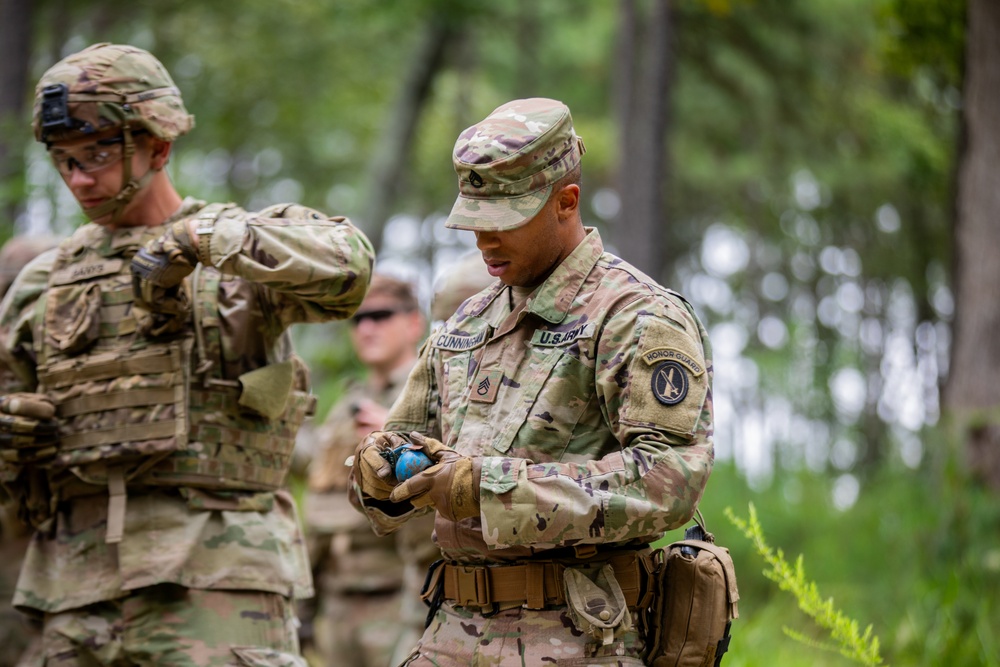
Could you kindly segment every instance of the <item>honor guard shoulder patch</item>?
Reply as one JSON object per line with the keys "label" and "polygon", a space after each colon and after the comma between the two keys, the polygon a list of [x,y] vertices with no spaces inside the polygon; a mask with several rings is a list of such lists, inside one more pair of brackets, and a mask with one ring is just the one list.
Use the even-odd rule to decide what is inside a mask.
{"label": "honor guard shoulder patch", "polygon": [[646,351],[641,355],[647,364],[654,365],[662,361],[670,360],[680,364],[687,368],[692,375],[699,376],[704,372],[703,364],[688,354],[678,349],[667,347],[661,347]]}
{"label": "honor guard shoulder patch", "polygon": [[622,418],[630,423],[661,428],[669,432],[684,435],[694,432],[708,391],[710,378],[700,340],[657,317],[649,317],[640,323],[641,331],[634,356],[630,364]]}
{"label": "honor guard shoulder patch", "polygon": [[668,406],[680,403],[687,396],[689,384],[687,373],[680,363],[673,361],[663,361],[653,369],[651,380],[651,388],[654,396],[661,403]]}

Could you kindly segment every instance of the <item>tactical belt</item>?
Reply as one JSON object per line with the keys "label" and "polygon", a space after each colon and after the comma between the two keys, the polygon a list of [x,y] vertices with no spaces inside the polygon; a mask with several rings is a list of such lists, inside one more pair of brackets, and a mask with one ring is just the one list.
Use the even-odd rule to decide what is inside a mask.
{"label": "tactical belt", "polygon": [[528,609],[538,610],[567,604],[562,577],[567,568],[582,568],[592,565],[610,564],[629,607],[646,607],[651,603],[652,591],[648,583],[648,564],[643,552],[630,551],[591,561],[578,563],[565,563],[548,560],[529,560],[510,565],[476,566],[457,563],[443,563],[429,574],[428,584],[422,597],[427,601],[435,596],[435,590],[441,596],[438,601],[447,601],[457,606],[491,608],[522,606]]}

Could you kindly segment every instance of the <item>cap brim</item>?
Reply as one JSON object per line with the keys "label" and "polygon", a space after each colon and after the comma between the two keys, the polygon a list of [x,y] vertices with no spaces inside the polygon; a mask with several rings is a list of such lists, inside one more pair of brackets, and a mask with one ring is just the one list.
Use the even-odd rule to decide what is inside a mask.
{"label": "cap brim", "polygon": [[472,198],[459,195],[445,223],[447,228],[477,231],[509,231],[524,225],[540,211],[548,199],[552,186],[548,185],[538,191],[516,197],[496,198]]}

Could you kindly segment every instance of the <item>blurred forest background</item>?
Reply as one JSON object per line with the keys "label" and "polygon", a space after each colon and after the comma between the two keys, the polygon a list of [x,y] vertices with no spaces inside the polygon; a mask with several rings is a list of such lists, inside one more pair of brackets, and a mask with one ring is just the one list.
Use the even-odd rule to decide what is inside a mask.
{"label": "blurred forest background", "polygon": [[[1000,186],[1000,3],[995,0],[515,0],[495,4],[458,0],[309,0],[175,1],[0,0],[0,242],[16,233],[66,233],[83,218],[29,130],[33,83],[56,60],[95,41],[127,42],[152,50],[173,74],[198,127],[177,142],[170,171],[182,194],[239,202],[248,209],[291,200],[350,217],[374,240],[380,269],[415,279],[427,297],[434,278],[475,242],[470,233],[443,229],[457,190],[449,156],[457,133],[513,97],[546,96],[566,101],[589,150],[584,160],[584,222],[599,228],[608,247],[690,298],[707,324],[714,347],[718,460],[702,508],[719,541],[733,551],[743,592],[728,665],[845,665],[846,657],[787,637],[786,628],[827,644],[830,639],[797,610],[795,601],[762,575],[763,561],[722,513],[728,506],[740,517],[754,503],[769,543],[803,562],[824,596],[879,637],[884,662],[899,665],[1000,665]],[[296,333],[315,374],[322,414],[356,367],[341,324]]]}

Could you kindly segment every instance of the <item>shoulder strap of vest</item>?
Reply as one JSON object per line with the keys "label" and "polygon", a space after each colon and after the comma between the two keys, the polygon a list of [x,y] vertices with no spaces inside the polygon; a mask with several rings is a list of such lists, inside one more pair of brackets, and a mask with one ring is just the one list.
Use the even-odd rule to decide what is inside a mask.
{"label": "shoulder strap of vest", "polygon": [[227,210],[239,208],[237,204],[231,202],[229,203],[214,203],[208,204],[193,214],[193,217],[204,218],[213,218],[217,217]]}
{"label": "shoulder strap of vest", "polygon": [[[218,299],[218,291],[221,276],[217,270],[198,264],[192,276],[192,286],[194,293],[194,301],[192,310],[196,349],[196,362],[195,373],[201,376],[203,382],[210,377],[218,379],[222,377],[221,360],[222,362],[221,337],[219,328],[220,318]],[[234,210],[243,211],[236,204],[231,203],[212,203],[206,205],[192,215],[197,218],[214,220],[227,211]]]}
{"label": "shoulder strap of vest", "polygon": [[195,336],[197,362],[195,373],[201,376],[203,382],[210,377],[222,378],[222,358],[218,293],[221,276],[217,270],[205,268],[198,263],[192,277],[192,284],[195,294],[192,311]]}

